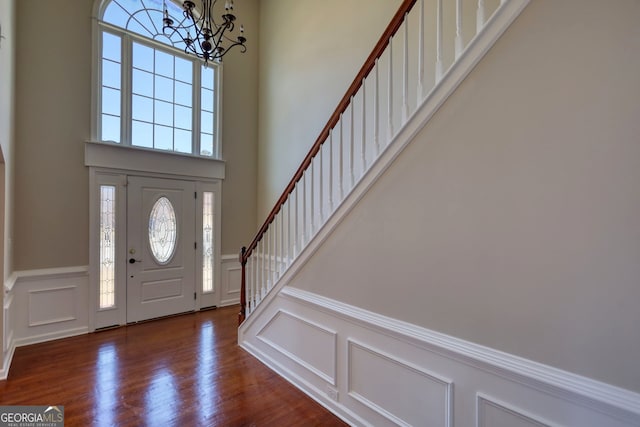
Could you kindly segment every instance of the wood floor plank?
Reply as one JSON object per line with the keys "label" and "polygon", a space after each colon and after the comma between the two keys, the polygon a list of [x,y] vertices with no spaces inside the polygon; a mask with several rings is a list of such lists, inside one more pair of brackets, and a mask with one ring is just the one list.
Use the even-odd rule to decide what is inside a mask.
{"label": "wood floor plank", "polygon": [[20,348],[16,349],[8,379],[0,382],[0,405],[65,405],[65,426],[345,426],[343,422],[254,358],[237,346],[237,307],[229,307],[174,317]]}

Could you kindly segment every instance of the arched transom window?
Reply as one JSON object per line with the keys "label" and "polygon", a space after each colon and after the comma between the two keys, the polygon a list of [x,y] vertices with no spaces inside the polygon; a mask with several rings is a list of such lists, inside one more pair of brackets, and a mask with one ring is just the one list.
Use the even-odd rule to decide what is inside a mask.
{"label": "arched transom window", "polygon": [[196,57],[184,53],[184,43],[178,35],[170,32],[163,33],[163,12],[165,4],[172,19],[177,23],[185,19],[181,8],[171,1],[155,0],[102,0],[98,12],[98,24],[97,59],[99,63],[98,86],[96,96],[97,112],[95,134],[100,141],[145,148],[170,151],[219,158],[221,154],[219,145],[219,92],[221,65],[212,61],[206,66]]}

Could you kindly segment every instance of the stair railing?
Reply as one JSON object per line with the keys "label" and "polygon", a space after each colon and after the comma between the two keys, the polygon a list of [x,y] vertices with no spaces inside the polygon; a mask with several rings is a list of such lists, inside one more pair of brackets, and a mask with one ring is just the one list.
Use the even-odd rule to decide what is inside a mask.
{"label": "stair railing", "polygon": [[[281,276],[354,187],[408,119],[442,78],[446,69],[458,59],[471,40],[464,41],[463,33],[474,25],[476,36],[488,20],[489,14],[484,0],[434,0],[434,10],[425,11],[425,0],[404,0],[299,167],[249,246],[242,248],[239,259],[241,264],[241,306],[239,316],[240,323],[252,313]],[[468,12],[473,7],[474,22],[463,24],[463,10]],[[445,8],[449,16],[454,12],[455,25],[445,25]],[[493,13],[510,0],[500,0],[500,5]],[[433,54],[425,56],[427,50]]]}

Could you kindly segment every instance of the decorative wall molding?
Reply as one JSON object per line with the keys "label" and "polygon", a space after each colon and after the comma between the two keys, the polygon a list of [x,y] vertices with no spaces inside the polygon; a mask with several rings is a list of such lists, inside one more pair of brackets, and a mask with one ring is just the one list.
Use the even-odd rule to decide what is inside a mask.
{"label": "decorative wall molding", "polygon": [[89,309],[88,290],[88,266],[69,267],[20,271],[16,272],[17,278],[12,290],[13,297],[11,307],[6,310],[12,322],[13,342],[16,347],[61,338],[72,336],[88,332],[88,313]]}
{"label": "decorative wall molding", "polygon": [[430,351],[435,352],[482,370],[519,382],[584,406],[597,408],[601,411],[624,418],[624,414],[614,410],[618,408],[640,418],[640,394],[627,390],[496,350],[382,315],[296,288],[288,287],[282,291],[282,295],[299,301],[370,328],[374,328],[380,333],[392,333],[407,342]]}
{"label": "decorative wall molding", "polygon": [[14,272],[5,280],[4,285],[4,290],[5,294],[11,292],[14,286],[18,276],[16,272]]}
{"label": "decorative wall molding", "polygon": [[[397,425],[408,426],[424,424],[435,427],[452,427],[453,413],[453,382],[426,371],[421,367],[389,354],[382,349],[375,349],[347,338],[347,387],[349,395]],[[383,382],[388,390],[377,396],[371,396],[371,392],[376,389],[375,382]],[[357,357],[358,352],[374,360],[378,359],[376,364]],[[402,410],[409,413],[402,417]],[[362,374],[358,379],[358,370]],[[386,372],[389,378],[383,378]],[[370,375],[373,371],[377,375]],[[410,420],[410,416],[416,417]]]}
{"label": "decorative wall molding", "polygon": [[15,350],[15,346],[13,334],[13,323],[11,313],[12,313],[11,309],[14,297],[12,292],[13,284],[8,289],[5,283],[5,291],[3,307],[3,351],[2,366],[0,366],[0,380],[6,379],[8,375],[9,369]]}
{"label": "decorative wall molding", "polygon": [[232,255],[228,254],[221,257],[221,267],[222,271],[221,280],[221,286],[220,307],[239,304],[240,300],[241,274],[241,266],[237,255]]}
{"label": "decorative wall molding", "polygon": [[225,162],[222,160],[192,155],[183,153],[167,152],[130,146],[125,146],[121,144],[102,142],[85,142],[85,166],[152,173],[168,174],[197,179],[225,179]]}
{"label": "decorative wall molding", "polygon": [[72,267],[38,269],[13,272],[4,284],[5,294],[3,316],[3,345],[4,357],[2,370],[0,370],[0,379],[6,378],[16,347],[88,333],[88,266],[74,266]]}
{"label": "decorative wall molding", "polygon": [[[336,386],[337,336],[336,332],[296,315],[280,309],[257,334],[257,338],[272,348],[331,385]],[[290,341],[288,337],[294,337]]]}
{"label": "decorative wall molding", "polygon": [[477,408],[477,427],[536,427],[559,427],[544,421],[534,416],[488,396],[478,393],[476,406]]}
{"label": "decorative wall molding", "polygon": [[370,425],[356,413],[347,408],[341,408],[340,411],[336,411],[335,403],[319,388],[314,384],[297,375],[293,374],[289,367],[282,363],[280,359],[272,357],[260,349],[251,342],[247,341],[241,344],[241,347],[260,360],[281,376],[324,407],[346,422],[351,425]]}
{"label": "decorative wall molding", "polygon": [[50,268],[42,269],[26,270],[14,272],[17,281],[23,282],[27,280],[31,281],[42,280],[60,279],[70,277],[79,277],[88,275],[89,267],[87,266],[74,266],[70,267]]}
{"label": "decorative wall molding", "polygon": [[28,307],[29,319],[28,326],[32,327],[71,321],[77,320],[77,303],[74,298],[79,289],[74,285],[53,288],[32,290],[28,291]]}
{"label": "decorative wall molding", "polygon": [[13,323],[11,315],[11,309],[14,297],[12,292],[6,292],[4,296],[3,313],[3,350],[4,352],[8,351],[13,340]]}
{"label": "decorative wall molding", "polygon": [[[410,425],[420,421],[432,425],[458,425],[526,427],[536,426],[623,427],[640,426],[640,394],[532,361],[391,318],[297,288],[286,287],[266,305],[261,315],[239,330],[239,344],[313,398],[353,425]],[[305,363],[311,365],[308,355],[322,350],[323,344],[310,340],[306,343],[310,348],[292,358],[284,352],[276,350],[261,337],[281,312],[290,319],[299,318],[323,330],[336,331],[337,379],[333,382],[300,369]],[[411,408],[402,405],[409,396],[420,396],[426,400],[412,403]],[[285,328],[290,340],[297,339],[305,331]],[[423,416],[416,412],[415,407],[430,407]],[[437,419],[427,418],[435,413],[439,414]],[[272,330],[281,331],[285,323]],[[455,382],[455,405],[453,390]]]}

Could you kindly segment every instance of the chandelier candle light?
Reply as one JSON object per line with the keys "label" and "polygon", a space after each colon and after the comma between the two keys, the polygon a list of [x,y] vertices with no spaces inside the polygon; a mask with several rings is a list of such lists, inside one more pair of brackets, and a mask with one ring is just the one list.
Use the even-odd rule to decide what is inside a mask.
{"label": "chandelier candle light", "polygon": [[[213,20],[212,11],[218,0],[202,0],[200,9],[196,8],[194,1],[188,0],[183,1],[184,19],[176,25],[169,15],[165,0],[164,5],[163,30],[164,34],[170,36],[175,32],[182,38],[185,44],[185,52],[194,54],[198,57],[203,59],[206,65],[209,61],[216,60],[220,61],[224,55],[236,46],[240,46],[242,53],[246,52],[244,29],[240,24],[240,34],[235,40],[228,35],[234,30],[236,17],[233,12],[233,0],[225,0],[225,13],[221,15],[222,21],[219,25]],[[225,41],[231,43],[227,48],[222,45]],[[194,37],[190,36],[193,30]]]}

